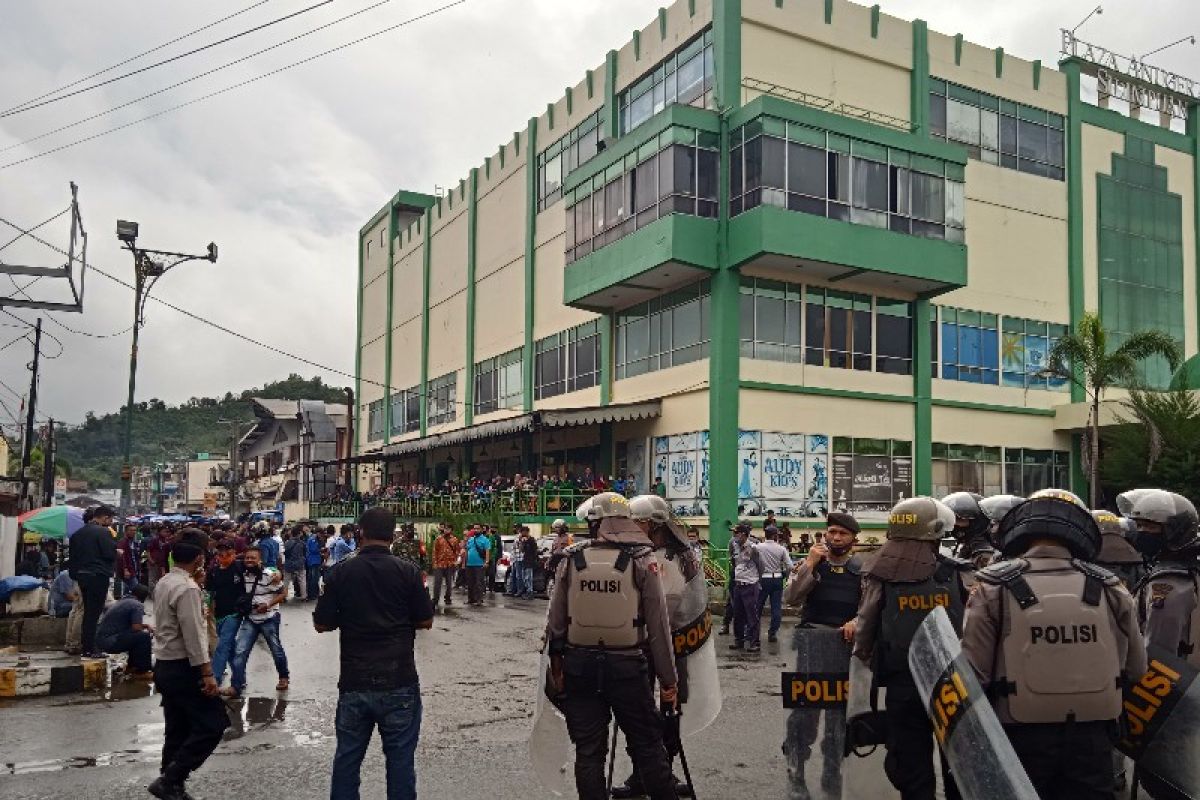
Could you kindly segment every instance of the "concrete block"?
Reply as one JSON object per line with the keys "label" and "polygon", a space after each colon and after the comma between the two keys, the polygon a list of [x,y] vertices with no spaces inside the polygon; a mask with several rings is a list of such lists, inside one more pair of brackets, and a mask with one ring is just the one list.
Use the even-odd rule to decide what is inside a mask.
{"label": "concrete block", "polygon": [[67,618],[57,618],[46,615],[47,616],[24,618],[20,636],[20,644],[24,647],[53,647],[60,648],[65,644],[67,624]]}
{"label": "concrete block", "polygon": [[49,597],[49,593],[47,589],[40,587],[34,590],[13,592],[8,601],[8,613],[12,615],[45,613]]}
{"label": "concrete block", "polygon": [[9,646],[14,646],[19,644],[23,620],[11,618],[0,618],[0,647]]}

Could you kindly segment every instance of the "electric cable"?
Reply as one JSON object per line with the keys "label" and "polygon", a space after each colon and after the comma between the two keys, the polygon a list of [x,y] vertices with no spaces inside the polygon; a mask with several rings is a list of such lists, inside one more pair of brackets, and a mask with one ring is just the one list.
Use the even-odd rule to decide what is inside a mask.
{"label": "electric cable", "polygon": [[322,0],[321,2],[238,33],[208,44],[117,76],[73,91],[0,113],[0,118],[11,116],[42,107],[82,94],[182,59],[229,42],[308,12],[333,2],[333,0]]}
{"label": "electric cable", "polygon": [[[439,13],[466,2],[466,0],[457,0],[448,4],[372,33],[278,68],[257,76],[234,84],[132,121],[5,164],[0,165],[0,171],[50,155],[102,137],[218,96],[331,54],[364,42]],[[391,0],[383,0],[378,5]]]}
{"label": "electric cable", "polygon": [[232,14],[228,15],[154,47],[57,88],[4,110],[6,112],[40,100],[104,74],[192,36],[267,3],[271,0],[260,0]]}

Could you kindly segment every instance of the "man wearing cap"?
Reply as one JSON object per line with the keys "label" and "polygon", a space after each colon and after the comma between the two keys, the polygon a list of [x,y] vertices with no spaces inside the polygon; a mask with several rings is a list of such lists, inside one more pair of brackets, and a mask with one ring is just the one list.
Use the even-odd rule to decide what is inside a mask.
{"label": "man wearing cap", "polygon": [[663,740],[663,722],[655,706],[649,672],[657,676],[663,705],[677,704],[677,674],[666,599],[659,566],[646,533],[632,520],[628,499],[606,491],[591,498],[586,517],[593,540],[570,549],[558,568],[544,636],[550,659],[550,685],[562,699],[567,728],[576,752],[574,772],[580,800],[609,800],[604,768],[608,745],[608,726],[613,716],[625,736],[635,768],[652,800],[676,800],[676,789]]}
{"label": "man wearing cap", "polygon": [[763,572],[757,552],[757,544],[749,539],[753,527],[748,521],[742,520],[733,529],[734,537],[731,546],[733,573],[732,597],[734,616],[734,631],[735,641],[730,645],[730,649],[757,653],[760,649],[760,623],[759,582]]}
{"label": "man wearing cap", "polygon": [[[860,557],[851,553],[861,526],[850,513],[834,512],[827,515],[827,527],[823,541],[811,546],[806,558],[796,563],[784,594],[784,602],[791,606],[802,605],[801,627],[840,629],[845,640],[852,643],[854,636],[854,621],[861,595],[862,562]],[[793,787],[804,787],[805,766],[812,753],[812,745],[816,740],[821,714],[801,713],[803,709],[794,709],[788,718],[788,730],[784,750]],[[823,758],[822,787],[832,796],[841,796],[841,773],[836,767],[842,759],[845,725],[845,707],[824,709],[824,736],[821,747]]]}
{"label": "man wearing cap", "polygon": [[787,549],[779,543],[779,531],[773,524],[764,528],[765,541],[756,547],[762,572],[759,583],[760,588],[757,615],[761,619],[762,610],[767,601],[770,600],[771,618],[768,633],[768,642],[777,642],[777,634],[782,622],[782,602],[785,576],[794,566]]}

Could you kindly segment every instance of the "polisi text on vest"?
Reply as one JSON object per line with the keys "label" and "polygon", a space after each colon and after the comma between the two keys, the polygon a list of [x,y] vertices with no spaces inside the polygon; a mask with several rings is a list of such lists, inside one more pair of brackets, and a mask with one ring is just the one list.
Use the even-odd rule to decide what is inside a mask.
{"label": "polisi text on vest", "polygon": [[1030,641],[1034,644],[1041,642],[1052,644],[1070,644],[1099,642],[1097,626],[1093,624],[1077,625],[1062,625],[1040,626],[1030,626]]}
{"label": "polisi text on vest", "polygon": [[621,581],[617,579],[608,580],[582,579],[580,582],[580,590],[584,592],[605,593],[619,593],[621,590]]}

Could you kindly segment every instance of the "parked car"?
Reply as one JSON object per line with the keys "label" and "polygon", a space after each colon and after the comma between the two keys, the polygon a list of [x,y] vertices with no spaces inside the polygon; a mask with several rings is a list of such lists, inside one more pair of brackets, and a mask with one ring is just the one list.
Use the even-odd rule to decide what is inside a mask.
{"label": "parked car", "polygon": [[[554,537],[542,537],[537,540],[539,557],[534,567],[533,582],[534,595],[547,596],[547,573],[545,568],[549,555],[549,547]],[[507,576],[513,560],[512,551],[517,537],[512,535],[501,535],[503,553],[497,565],[495,587],[502,591],[506,588]]]}
{"label": "parked car", "polygon": [[505,589],[508,572],[512,561],[512,546],[517,536],[501,534],[501,544],[502,554],[497,564],[495,579],[495,588],[502,591]]}

